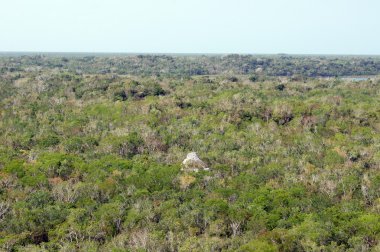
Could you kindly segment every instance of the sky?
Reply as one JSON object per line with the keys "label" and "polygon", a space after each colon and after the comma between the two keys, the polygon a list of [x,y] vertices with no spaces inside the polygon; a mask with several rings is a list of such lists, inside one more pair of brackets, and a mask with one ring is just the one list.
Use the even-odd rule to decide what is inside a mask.
{"label": "sky", "polygon": [[220,53],[271,54],[281,53],[296,54],[380,54],[380,0],[374,0],[0,0],[0,51],[73,52],[114,52],[137,53]]}

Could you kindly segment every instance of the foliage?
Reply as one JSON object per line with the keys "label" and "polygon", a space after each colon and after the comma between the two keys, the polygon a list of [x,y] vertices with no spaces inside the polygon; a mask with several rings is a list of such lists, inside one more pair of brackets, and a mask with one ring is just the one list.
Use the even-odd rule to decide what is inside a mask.
{"label": "foliage", "polygon": [[[283,56],[249,56],[239,55],[217,56],[88,56],[84,57],[36,56],[0,57],[0,250],[9,251],[375,251],[380,248],[380,107],[379,78],[373,75],[369,79],[317,78],[313,77],[379,74],[379,61],[377,57]],[[188,152],[196,151],[210,171],[184,172],[180,165]]]}

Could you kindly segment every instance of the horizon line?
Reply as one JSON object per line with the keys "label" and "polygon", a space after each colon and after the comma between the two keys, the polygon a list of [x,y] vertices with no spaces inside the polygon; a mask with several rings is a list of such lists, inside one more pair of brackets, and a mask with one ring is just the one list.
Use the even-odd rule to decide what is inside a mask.
{"label": "horizon line", "polygon": [[[19,54],[69,54],[74,55],[72,54],[87,55],[97,55],[95,54],[104,55],[132,55],[130,56],[137,55],[157,55],[164,56],[162,55],[184,56],[188,55],[201,56],[208,56],[208,55],[212,56],[235,55],[240,55],[263,56],[360,56],[368,57],[373,56],[378,57],[380,54],[343,54],[339,53],[335,54],[323,53],[256,53],[234,52],[220,52],[216,53],[204,52],[198,52],[194,53],[186,52],[116,52],[118,51],[113,52],[101,51],[97,52],[79,51],[0,51],[0,56],[6,55]],[[22,55],[16,55],[19,56],[24,56]]]}

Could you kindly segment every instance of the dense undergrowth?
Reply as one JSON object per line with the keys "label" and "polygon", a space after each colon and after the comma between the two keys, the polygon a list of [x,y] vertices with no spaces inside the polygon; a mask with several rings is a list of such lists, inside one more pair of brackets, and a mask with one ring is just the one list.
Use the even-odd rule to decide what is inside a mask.
{"label": "dense undergrowth", "polygon": [[[376,79],[355,82],[336,79],[296,79],[256,78],[249,75],[228,76],[166,77],[123,76],[115,74],[81,74],[41,67],[38,71],[8,71],[3,73],[0,82],[0,246],[5,251],[257,251],[379,251],[380,245],[380,81]],[[181,162],[189,151],[196,151],[212,170],[206,172],[185,173],[180,170]]]}

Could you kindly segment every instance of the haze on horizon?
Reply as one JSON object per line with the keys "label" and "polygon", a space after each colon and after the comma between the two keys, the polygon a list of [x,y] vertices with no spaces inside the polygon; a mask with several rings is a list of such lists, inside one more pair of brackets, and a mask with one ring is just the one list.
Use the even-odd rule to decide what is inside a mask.
{"label": "haze on horizon", "polygon": [[136,53],[245,53],[264,54],[277,53],[300,54],[380,54],[380,17],[378,13],[380,9],[380,0],[312,0],[308,1],[300,0],[233,0],[196,0],[190,1],[168,0],[141,0],[137,1],[127,0],[54,0],[5,0],[1,2],[0,27],[0,51],[5,52],[25,51],[38,52],[113,52]]}

